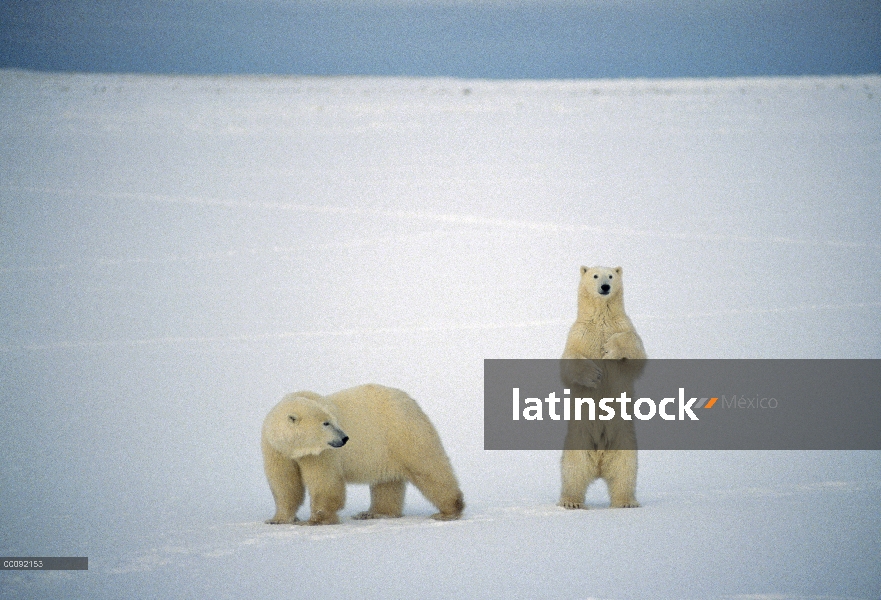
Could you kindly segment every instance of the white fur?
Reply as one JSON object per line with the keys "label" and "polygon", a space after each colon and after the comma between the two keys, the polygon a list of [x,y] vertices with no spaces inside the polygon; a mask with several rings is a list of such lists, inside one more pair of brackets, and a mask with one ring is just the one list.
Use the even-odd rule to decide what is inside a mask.
{"label": "white fur", "polygon": [[[621,392],[631,390],[632,380],[640,374],[646,354],[642,342],[624,309],[622,267],[581,267],[581,278],[578,291],[578,315],[570,330],[562,358],[571,360],[562,362],[561,373],[564,383],[572,388],[571,394],[598,398],[619,396]],[[583,508],[587,486],[597,478],[605,479],[609,489],[612,507],[639,507],[635,497],[637,462],[635,433],[632,422],[617,418],[610,421],[600,422],[570,421],[566,446],[580,449],[564,449],[561,462],[562,488],[559,505],[568,508]],[[583,449],[587,442],[595,443],[595,449]],[[595,363],[594,359],[604,359],[604,363]],[[639,361],[629,363],[624,358]]]}
{"label": "white fur", "polygon": [[[276,514],[267,523],[289,523],[297,521],[296,513],[303,501],[305,489],[310,492],[311,514],[308,524],[330,524],[339,522],[337,513],[345,504],[345,483],[365,483],[371,485],[371,507],[355,518],[400,517],[402,512],[406,482],[411,482],[440,510],[433,518],[445,520],[459,518],[464,507],[461,491],[437,432],[417,403],[402,391],[377,385],[363,385],[323,397],[313,392],[299,392],[286,396],[266,417],[261,435],[265,470],[276,504]],[[343,446],[336,447],[344,438],[348,438]]]}

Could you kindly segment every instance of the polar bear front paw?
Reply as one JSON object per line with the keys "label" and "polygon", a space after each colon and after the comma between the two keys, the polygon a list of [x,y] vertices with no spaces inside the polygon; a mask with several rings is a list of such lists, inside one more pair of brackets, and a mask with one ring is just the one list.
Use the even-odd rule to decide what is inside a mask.
{"label": "polar bear front paw", "polygon": [[385,514],[368,511],[364,511],[354,515],[352,518],[355,520],[369,520],[373,519],[394,518],[400,518],[402,515],[397,515]]}
{"label": "polar bear front paw", "polygon": [[566,509],[584,509],[586,508],[583,502],[572,500],[561,500],[557,505]]}
{"label": "polar bear front paw", "polygon": [[580,379],[580,383],[585,386],[591,388],[596,388],[601,382],[603,375],[602,369],[593,361],[587,361],[584,367],[584,371],[582,376]]}
{"label": "polar bear front paw", "polygon": [[602,369],[592,360],[582,359],[577,361],[574,372],[570,371],[574,377],[570,377],[574,382],[587,388],[597,388],[602,379],[603,375]]}
{"label": "polar bear front paw", "polygon": [[275,515],[273,518],[265,520],[265,524],[274,524],[272,525],[281,524],[293,524],[298,522],[299,520],[295,515],[291,518],[281,518]]}
{"label": "polar bear front paw", "polygon": [[432,519],[442,521],[448,521],[457,520],[461,518],[461,512],[447,513],[439,512],[432,515],[431,516]]}
{"label": "polar bear front paw", "polygon": [[610,336],[603,348],[603,354],[602,358],[605,360],[618,360],[623,358],[627,358],[626,353],[627,335],[624,333],[617,333]]}
{"label": "polar bear front paw", "polygon": [[645,359],[645,351],[641,340],[635,332],[621,332],[611,335],[603,347],[603,359],[613,360],[628,359],[635,359],[633,360]]}
{"label": "polar bear front paw", "polygon": [[315,511],[307,521],[298,521],[298,525],[312,526],[317,525],[331,525],[338,524],[341,522],[336,514],[323,511]]}

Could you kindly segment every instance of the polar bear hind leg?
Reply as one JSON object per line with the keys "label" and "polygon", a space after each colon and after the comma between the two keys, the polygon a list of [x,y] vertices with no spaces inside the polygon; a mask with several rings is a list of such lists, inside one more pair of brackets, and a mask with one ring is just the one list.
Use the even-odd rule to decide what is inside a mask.
{"label": "polar bear hind leg", "polygon": [[454,520],[460,518],[464,508],[464,499],[451,468],[447,466],[446,468],[439,468],[433,469],[421,468],[417,470],[408,469],[408,478],[427,499],[438,508],[439,512],[432,515],[433,520]]}
{"label": "polar bear hind leg", "polygon": [[612,508],[634,508],[640,506],[635,497],[635,493],[637,473],[637,450],[617,450],[615,451],[606,451],[604,459],[602,476],[606,481],[608,487]]}
{"label": "polar bear hind leg", "polygon": [[587,488],[599,475],[598,463],[592,459],[587,450],[564,450],[561,461],[562,479],[562,485],[561,498],[557,505],[569,509],[578,509],[585,508],[584,502]]}

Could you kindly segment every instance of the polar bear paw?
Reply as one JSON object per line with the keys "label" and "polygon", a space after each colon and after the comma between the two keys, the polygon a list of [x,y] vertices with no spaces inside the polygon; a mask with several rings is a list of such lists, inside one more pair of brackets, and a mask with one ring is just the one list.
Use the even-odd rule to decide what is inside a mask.
{"label": "polar bear paw", "polygon": [[431,518],[436,520],[443,521],[447,521],[458,520],[461,516],[461,512],[447,513],[439,512],[432,515],[431,514]]}
{"label": "polar bear paw", "polygon": [[272,525],[281,524],[293,524],[298,522],[299,520],[295,515],[291,518],[281,518],[274,516],[275,517],[265,520],[265,524],[274,524]]}
{"label": "polar bear paw", "polygon": [[645,352],[641,340],[635,332],[629,331],[627,332],[621,332],[611,335],[603,347],[603,359],[611,360],[632,359],[645,359]]}
{"label": "polar bear paw", "polygon": [[575,384],[580,385],[586,388],[597,388],[603,377],[603,370],[592,360],[582,358],[576,359],[564,359],[563,372],[562,371],[563,380],[568,384]]}
{"label": "polar bear paw", "polygon": [[605,360],[618,360],[623,358],[627,358],[626,353],[627,337],[627,333],[616,333],[609,337],[609,338],[603,349],[604,350],[602,358]]}
{"label": "polar bear paw", "polygon": [[352,519],[357,520],[369,520],[373,519],[394,518],[399,518],[402,516],[399,514],[395,515],[391,514],[385,514],[368,511],[364,511],[353,515]]}
{"label": "polar bear paw", "polygon": [[339,524],[340,522],[337,514],[319,510],[320,511],[313,512],[308,521],[299,521],[295,524],[304,526],[327,525]]}
{"label": "polar bear paw", "polygon": [[603,377],[603,371],[593,360],[585,360],[582,368],[582,372],[579,377],[579,383],[589,388],[597,388]]}

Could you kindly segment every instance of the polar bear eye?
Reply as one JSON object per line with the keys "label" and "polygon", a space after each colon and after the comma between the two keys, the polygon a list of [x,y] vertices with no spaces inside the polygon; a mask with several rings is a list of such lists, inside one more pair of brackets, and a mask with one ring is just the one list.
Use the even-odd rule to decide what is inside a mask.
{"label": "polar bear eye", "polygon": [[613,277],[612,275],[609,275],[609,278],[610,280],[614,278]]}
{"label": "polar bear eye", "polygon": [[330,423],[326,421],[322,425],[326,427],[330,425]]}
{"label": "polar bear eye", "polygon": [[598,275],[596,273],[594,276],[594,279],[598,279]]}
{"label": "polar bear eye", "polygon": [[297,419],[296,416],[290,415],[289,416],[289,420],[292,422],[296,423]]}

